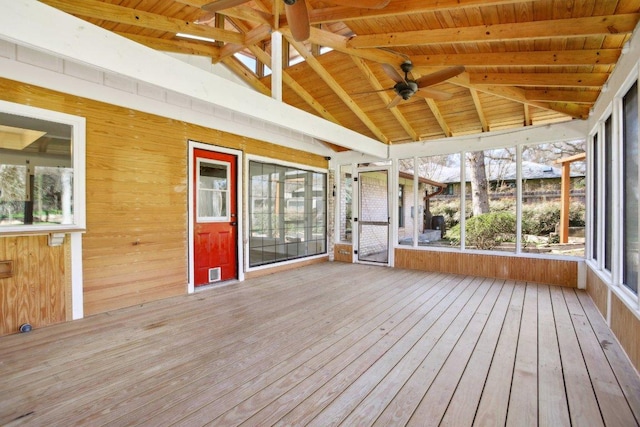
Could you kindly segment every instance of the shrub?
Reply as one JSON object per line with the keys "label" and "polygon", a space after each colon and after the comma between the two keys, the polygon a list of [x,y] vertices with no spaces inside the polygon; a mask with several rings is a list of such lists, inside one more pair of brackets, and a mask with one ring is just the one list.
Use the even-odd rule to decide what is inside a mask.
{"label": "shrub", "polygon": [[[530,205],[523,207],[522,220],[522,229],[524,234],[539,235],[547,235],[556,231],[556,226],[560,221],[560,204],[548,202],[534,205]],[[572,203],[570,207],[569,218],[569,225],[578,227],[585,225],[585,206],[581,203]]]}
{"label": "shrub", "polygon": [[[507,241],[513,241],[515,237],[516,223],[516,217],[514,213],[510,212],[492,212],[472,217],[466,220],[465,245],[474,247],[478,249],[489,250]],[[447,237],[457,246],[460,242],[460,225],[458,224],[447,232]]]}
{"label": "shrub", "polygon": [[444,203],[433,203],[430,210],[433,216],[443,216],[445,220],[446,229],[450,229],[459,223],[460,219],[460,215],[459,210],[460,208],[458,199],[450,202]]}
{"label": "shrub", "polygon": [[547,235],[555,231],[556,225],[560,220],[560,203],[542,203],[540,204],[531,205],[523,207],[522,218],[522,230],[524,234],[539,235]]}

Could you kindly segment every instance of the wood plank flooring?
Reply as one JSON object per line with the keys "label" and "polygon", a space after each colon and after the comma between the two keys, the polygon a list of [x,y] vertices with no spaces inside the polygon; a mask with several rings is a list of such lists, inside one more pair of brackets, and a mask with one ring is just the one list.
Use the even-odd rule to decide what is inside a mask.
{"label": "wood plank flooring", "polygon": [[0,425],[95,426],[233,426],[324,426],[437,426],[636,426],[640,418],[640,380],[586,293],[572,289],[475,277],[410,271],[363,265],[325,263],[253,279],[232,285],[116,311],[0,339]]}

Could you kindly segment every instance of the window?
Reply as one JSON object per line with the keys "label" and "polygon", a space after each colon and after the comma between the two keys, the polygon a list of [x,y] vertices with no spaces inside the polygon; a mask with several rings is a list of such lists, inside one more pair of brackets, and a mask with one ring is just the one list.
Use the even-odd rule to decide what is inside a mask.
{"label": "window", "polygon": [[404,201],[404,185],[400,184],[398,190],[398,207],[399,211],[398,216],[398,226],[402,228],[403,227],[404,227],[405,222]]}
{"label": "window", "polygon": [[623,98],[622,142],[623,146],[623,223],[623,283],[637,295],[638,289],[639,240],[638,207],[638,176],[639,172],[638,161],[638,96],[637,83],[635,83]]}
{"label": "window", "polygon": [[249,215],[250,221],[249,264],[252,267],[326,253],[326,174],[274,164],[249,161]]}
{"label": "window", "polygon": [[218,221],[229,220],[229,216],[228,207],[230,202],[228,183],[230,182],[228,168],[226,164],[219,164],[212,161],[199,159],[198,161],[199,165],[198,188],[199,196],[197,199],[198,203],[197,209],[199,222],[210,221]]}
{"label": "window", "polygon": [[84,138],[85,122],[82,118],[21,105],[0,101],[0,233],[5,232],[37,231],[50,232],[84,229]]}
{"label": "window", "polygon": [[612,268],[613,234],[613,169],[612,165],[613,157],[613,146],[614,142],[612,136],[612,117],[610,116],[605,120],[604,137],[604,202],[604,265],[605,269],[611,272]]}
{"label": "window", "polygon": [[598,201],[599,197],[598,184],[599,147],[598,140],[598,135],[597,133],[593,136],[592,143],[592,149],[591,151],[593,159],[591,163],[591,167],[590,171],[591,175],[591,181],[592,195],[591,199],[592,203],[591,221],[591,231],[590,235],[591,239],[591,252],[592,250],[591,259],[598,260],[598,208],[599,204]]}
{"label": "window", "polygon": [[466,153],[467,179],[467,186],[468,192],[471,196],[471,209],[466,212],[472,214],[465,222],[465,247],[469,249],[490,250],[514,252],[516,243],[517,199],[517,192],[513,184],[517,179],[517,165],[515,148],[510,148],[478,151]]}
{"label": "window", "polygon": [[[442,246],[446,247],[459,246],[459,239],[452,238],[449,231],[459,224],[460,206],[460,192],[456,193],[456,189],[460,189],[460,154],[452,154],[416,158],[414,167],[414,159],[402,159],[398,161],[399,178],[403,188],[403,212],[405,221],[404,229],[399,221],[398,234],[398,244],[403,245],[414,245],[414,232],[417,232],[417,246]],[[414,199],[415,177],[417,173],[417,203],[414,207]],[[406,211],[411,211],[409,216]]]}
{"label": "window", "polygon": [[[585,144],[583,140],[547,143],[524,146],[522,152],[522,252],[580,256],[584,256],[586,195],[585,190],[586,164]],[[561,215],[563,211],[562,200],[563,168],[569,168],[568,197],[569,209],[566,213],[569,219],[568,228],[564,229]],[[566,241],[562,241],[563,236]]]}
{"label": "window", "polygon": [[340,168],[340,240],[344,242],[352,242],[352,206],[353,180],[351,170],[352,169],[351,165],[342,165]]}
{"label": "window", "polygon": [[397,229],[398,243],[402,245],[413,245],[414,224],[419,220],[418,216],[419,207],[414,205],[414,158],[398,160],[398,180],[399,184],[398,193],[398,218]]}

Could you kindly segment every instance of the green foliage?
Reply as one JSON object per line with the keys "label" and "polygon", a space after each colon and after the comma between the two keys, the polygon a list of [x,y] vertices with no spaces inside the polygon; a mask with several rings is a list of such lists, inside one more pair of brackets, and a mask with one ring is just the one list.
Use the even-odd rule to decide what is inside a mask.
{"label": "green foliage", "polygon": [[[560,203],[555,203],[550,202],[526,206],[523,208],[522,219],[522,226],[523,234],[538,235],[536,236],[547,235],[556,231],[556,226],[560,221]],[[574,203],[570,205],[569,218],[569,225],[576,227],[585,226],[585,206],[580,203]]]}
{"label": "green foliage", "polygon": [[584,204],[580,203],[573,203],[570,205],[569,220],[569,225],[573,227],[584,227],[586,224],[585,216],[586,218],[586,209]]}
{"label": "green foliage", "polygon": [[460,201],[454,200],[449,202],[443,203],[433,203],[430,210],[433,216],[443,216],[445,220],[446,229],[449,229],[460,223],[459,202]]}
{"label": "green foliage", "polygon": [[[516,220],[516,215],[512,212],[501,211],[503,212],[492,212],[472,217],[466,220],[465,241],[465,246],[486,250],[492,249],[504,242],[515,240]],[[461,238],[461,232],[459,223],[448,231],[447,236],[453,244],[459,245]]]}
{"label": "green foliage", "polygon": [[560,220],[560,203],[542,203],[540,204],[530,205],[523,208],[522,217],[522,230],[524,234],[537,235],[537,236],[546,235],[555,231],[556,224],[558,224]]}

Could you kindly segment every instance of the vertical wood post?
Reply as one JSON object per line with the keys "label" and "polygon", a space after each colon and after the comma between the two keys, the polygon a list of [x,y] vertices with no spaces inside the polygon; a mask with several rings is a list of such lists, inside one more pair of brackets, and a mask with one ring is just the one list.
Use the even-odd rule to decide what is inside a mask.
{"label": "vertical wood post", "polygon": [[561,190],[561,201],[560,224],[560,243],[568,243],[569,225],[570,193],[570,186],[571,182],[570,177],[570,170],[571,162],[563,162],[562,165]]}

